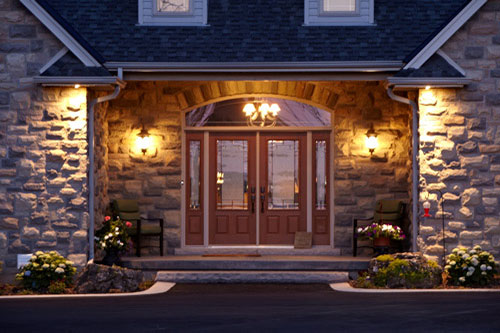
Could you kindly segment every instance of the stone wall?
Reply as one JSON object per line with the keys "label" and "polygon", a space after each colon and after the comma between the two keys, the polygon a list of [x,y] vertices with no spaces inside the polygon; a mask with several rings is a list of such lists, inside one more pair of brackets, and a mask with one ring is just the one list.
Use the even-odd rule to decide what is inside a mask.
{"label": "stone wall", "polygon": [[420,196],[421,204],[428,198],[432,204],[431,211],[434,217],[430,219],[421,219],[419,245],[426,254],[434,256],[441,256],[443,252],[442,241],[441,214],[442,200],[438,189],[443,193],[445,208],[446,230],[446,245],[448,253],[457,245],[471,246],[478,244],[500,256],[500,222],[498,204],[500,197],[500,54],[500,1],[494,0],[488,2],[476,15],[445,44],[444,51],[462,67],[475,82],[463,89],[420,91],[420,167],[421,173],[420,186]]}
{"label": "stone wall", "polygon": [[[104,136],[97,140],[99,146],[98,151],[107,153],[103,154],[107,159],[107,173],[108,179],[106,204],[116,198],[138,199],[141,211],[150,218],[163,218],[165,222],[165,232],[166,245],[170,252],[174,248],[180,247],[181,231],[181,184],[181,124],[179,106],[167,83],[130,82],[117,100],[111,101],[106,111]],[[144,154],[136,147],[135,140],[143,125],[153,139],[153,147]],[[157,239],[150,238],[150,253],[155,254],[159,252]],[[100,187],[104,192],[107,187]]]}
{"label": "stone wall", "polygon": [[85,263],[87,256],[87,230],[88,226],[86,173],[87,169],[86,89],[39,88],[22,80],[37,75],[40,68],[63,47],[17,0],[1,0],[0,5],[0,259],[5,261],[7,267],[15,267],[17,253],[30,253],[37,250],[57,250],[78,264]]}
{"label": "stone wall", "polygon": [[[103,182],[107,173],[109,180],[107,197],[111,200],[115,198],[138,198],[142,210],[152,217],[161,217],[165,219],[167,227],[165,231],[167,246],[170,250],[181,245],[180,233],[181,217],[180,207],[181,139],[181,110],[225,99],[254,94],[290,98],[322,107],[328,110],[334,110],[335,136],[335,245],[346,254],[351,253],[352,223],[354,217],[372,217],[376,199],[398,198],[408,201],[410,186],[409,178],[411,166],[410,149],[410,112],[407,106],[390,100],[382,83],[376,82],[369,83],[261,82],[130,82],[119,98],[109,103],[109,107],[102,114],[106,114],[102,132],[96,153],[108,162],[98,163],[107,169],[101,173]],[[154,139],[155,147],[144,155],[135,147],[135,140],[143,124]],[[380,145],[372,157],[365,146],[365,135],[372,123],[379,136]],[[105,186],[99,189],[105,191]]]}

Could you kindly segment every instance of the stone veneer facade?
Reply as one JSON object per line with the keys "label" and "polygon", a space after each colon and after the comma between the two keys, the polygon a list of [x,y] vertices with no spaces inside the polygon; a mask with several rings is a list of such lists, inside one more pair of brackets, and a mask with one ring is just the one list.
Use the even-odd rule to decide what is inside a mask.
{"label": "stone veneer facade", "polygon": [[467,72],[467,76],[473,79],[473,83],[462,89],[442,89],[429,92],[420,91],[420,207],[427,198],[432,204],[431,210],[434,214],[434,218],[421,220],[419,246],[426,254],[433,256],[441,256],[443,252],[442,242],[441,209],[442,199],[438,189],[444,194],[446,233],[445,240],[448,253],[457,245],[471,246],[477,244],[499,256],[500,252],[500,219],[499,215],[500,181],[500,0],[490,1],[463,27],[444,45],[443,50]]}
{"label": "stone veneer facade", "polygon": [[43,88],[23,80],[37,75],[40,69],[63,46],[16,0],[0,0],[0,260],[5,262],[5,267],[15,267],[18,253],[30,253],[35,250],[57,250],[80,265],[86,263],[88,248],[87,168],[88,162],[86,95],[86,89]]}
{"label": "stone veneer facade", "polygon": [[[376,199],[399,198],[408,201],[411,188],[410,123],[411,112],[408,107],[388,99],[383,82],[130,82],[117,100],[96,107],[96,224],[101,221],[110,199],[121,197],[139,198],[142,209],[152,217],[163,217],[166,222],[166,244],[170,252],[181,245],[181,220],[181,111],[224,99],[253,95],[282,97],[312,104],[334,112],[335,159],[335,244],[345,255],[350,253],[353,218],[371,216]],[[37,75],[38,71],[62,46],[17,0],[0,0],[0,258],[9,267],[15,266],[16,253],[55,249],[80,264],[86,263],[88,248],[88,162],[86,101],[104,92],[64,88],[42,88],[22,80]],[[491,0],[443,48],[475,81],[465,89],[420,91],[420,207],[427,197],[431,202],[434,219],[420,219],[419,248],[429,255],[438,256],[442,253],[438,189],[444,192],[448,251],[454,246],[479,244],[500,255],[500,222],[498,204],[500,197],[500,31],[500,0]],[[134,149],[133,141],[143,124],[155,140],[155,148],[144,155]],[[381,145],[372,158],[364,146],[364,135],[372,122],[379,135]],[[74,98],[82,102],[75,106]]]}
{"label": "stone veneer facade", "polygon": [[[165,236],[169,252],[181,245],[181,116],[184,110],[222,100],[251,95],[282,97],[313,104],[328,110],[336,110],[333,119],[335,131],[335,246],[345,254],[351,253],[352,221],[354,217],[366,217],[372,215],[376,200],[386,198],[399,198],[408,202],[410,188],[409,181],[411,165],[409,128],[410,114],[408,107],[390,100],[382,82],[365,83],[288,82],[129,82],[119,98],[100,109],[98,118],[105,121],[96,127],[103,129],[96,139],[100,182],[97,193],[107,202],[115,198],[137,198],[143,211],[151,217],[162,217],[166,223]],[[143,124],[155,141],[155,147],[145,155],[135,149],[134,142]],[[365,147],[365,134],[372,123],[379,134],[380,147],[372,157]],[[103,206],[99,205],[97,214],[102,214]]]}

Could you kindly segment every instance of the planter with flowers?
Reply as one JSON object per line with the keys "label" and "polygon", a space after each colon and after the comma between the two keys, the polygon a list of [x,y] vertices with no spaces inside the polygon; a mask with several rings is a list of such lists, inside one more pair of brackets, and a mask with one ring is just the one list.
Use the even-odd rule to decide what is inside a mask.
{"label": "planter with flowers", "polygon": [[101,263],[110,266],[117,265],[121,264],[120,256],[127,251],[128,247],[129,247],[130,237],[127,231],[128,228],[132,227],[132,222],[124,221],[117,217],[114,219],[109,216],[106,216],[102,227],[96,232],[95,239],[97,247],[105,251],[105,255]]}
{"label": "planter with flowers", "polygon": [[376,253],[387,252],[390,246],[391,239],[392,240],[400,241],[405,239],[406,237],[404,233],[400,227],[389,224],[383,224],[373,223],[363,228],[363,227],[358,228],[357,232],[357,236],[361,239],[368,239],[373,240],[373,244],[376,251]]}

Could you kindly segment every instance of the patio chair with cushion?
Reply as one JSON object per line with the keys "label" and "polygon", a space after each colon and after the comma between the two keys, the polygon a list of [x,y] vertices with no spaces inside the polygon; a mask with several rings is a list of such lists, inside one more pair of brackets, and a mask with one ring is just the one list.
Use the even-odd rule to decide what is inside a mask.
{"label": "patio chair with cushion", "polygon": [[[357,229],[360,227],[364,227],[369,225],[373,223],[378,223],[389,224],[401,227],[403,227],[405,207],[405,205],[402,201],[398,200],[377,200],[374,215],[372,218],[364,219],[355,218],[353,222],[353,256],[357,256],[358,248],[373,248],[373,246],[358,246]],[[401,244],[398,245],[401,247]]]}
{"label": "patio chair with cushion", "polygon": [[112,205],[113,212],[123,220],[132,222],[132,227],[128,231],[136,246],[136,254],[139,258],[141,255],[141,237],[146,236],[155,236],[159,237],[159,241],[160,255],[163,256],[163,227],[164,223],[163,219],[159,218],[152,219],[141,217],[138,204],[136,200],[122,199],[116,199],[118,200],[113,200]]}

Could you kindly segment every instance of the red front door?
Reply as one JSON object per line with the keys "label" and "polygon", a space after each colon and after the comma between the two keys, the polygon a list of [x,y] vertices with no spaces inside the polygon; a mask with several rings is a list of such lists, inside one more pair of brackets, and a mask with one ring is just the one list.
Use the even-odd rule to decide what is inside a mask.
{"label": "red front door", "polygon": [[293,244],[296,231],[307,231],[306,210],[306,135],[302,133],[292,134],[266,134],[260,136],[260,184],[259,195],[260,201],[260,244]]}
{"label": "red front door", "polygon": [[210,181],[209,240],[209,244],[240,245],[256,245],[256,240],[255,173],[255,157],[256,151],[255,134],[222,134],[212,133],[210,137]]}

